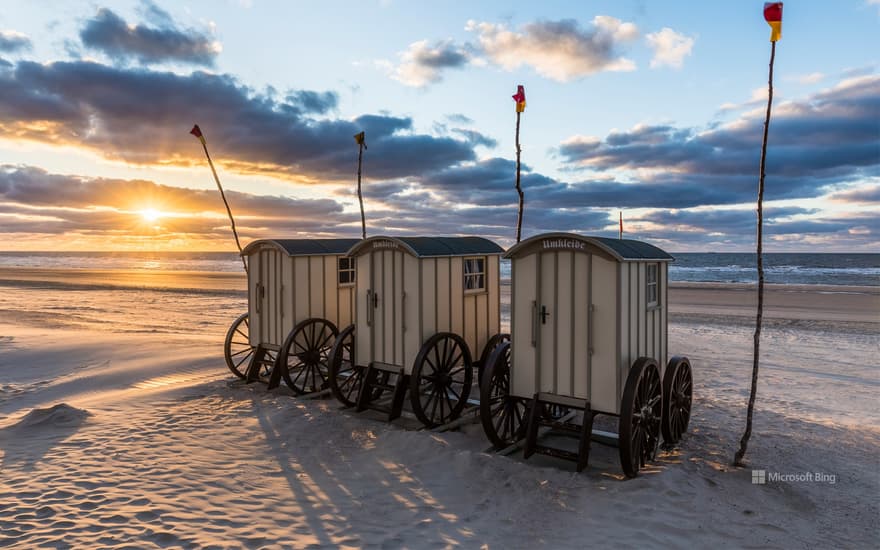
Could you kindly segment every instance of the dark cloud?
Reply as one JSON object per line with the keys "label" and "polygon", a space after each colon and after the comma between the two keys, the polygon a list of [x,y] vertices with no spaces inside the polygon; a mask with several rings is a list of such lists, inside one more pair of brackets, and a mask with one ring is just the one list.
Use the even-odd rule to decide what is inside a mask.
{"label": "dark cloud", "polygon": [[143,63],[154,63],[167,61],[180,62],[211,67],[219,51],[219,45],[208,33],[189,28],[185,29],[177,27],[169,15],[154,4],[148,3],[146,7],[146,15],[158,26],[150,27],[143,24],[130,25],[118,15],[108,8],[101,8],[94,17],[88,20],[80,32],[80,38],[85,46],[103,52],[113,59],[123,61],[135,59]]}
{"label": "dark cloud", "polygon": [[302,110],[307,113],[324,114],[337,108],[339,97],[337,93],[331,91],[319,92],[304,90],[299,90],[291,93],[286,99],[288,104],[295,104],[301,106]]}
{"label": "dark cloud", "polygon": [[[768,190],[777,198],[815,196],[822,194],[821,185],[851,181],[876,172],[880,162],[880,133],[876,122],[880,117],[880,77],[872,76],[847,81],[830,90],[815,95],[804,101],[783,103],[777,107],[771,121],[767,159]],[[641,126],[630,131],[610,133],[603,141],[586,138],[572,138],[560,146],[559,152],[567,163],[601,171],[651,169],[656,175],[642,177],[642,183],[679,185],[681,193],[692,192],[701,181],[705,186],[720,186],[722,203],[746,201],[747,182],[756,179],[761,144],[763,117],[754,114],[701,133],[694,129],[680,129],[669,126]],[[699,200],[703,204],[719,204],[704,196]]]}
{"label": "dark cloud", "polygon": [[829,197],[830,200],[858,203],[880,203],[880,184],[870,187],[850,189],[833,193]]}
{"label": "dark cloud", "polygon": [[496,147],[498,143],[495,139],[485,135],[475,130],[459,128],[455,128],[451,131],[461,136],[470,143],[475,146],[479,145],[491,148]]}
{"label": "dark cloud", "polygon": [[13,69],[0,72],[0,86],[4,91],[4,100],[0,104],[0,122],[7,136],[90,148],[108,157],[141,164],[154,163],[187,164],[204,161],[198,143],[188,133],[192,123],[199,123],[206,136],[213,157],[223,166],[243,172],[261,171],[293,177],[302,182],[351,179],[358,158],[352,135],[365,129],[369,146],[364,165],[370,177],[390,179],[425,173],[476,158],[471,144],[459,139],[413,134],[411,119],[370,114],[351,120],[319,119],[308,116],[317,110],[323,113],[336,104],[334,92],[290,92],[284,101],[256,94],[230,76],[197,72],[185,75],[141,69],[128,69],[87,62],[62,62],[45,65],[20,61]]}
{"label": "dark cloud", "polygon": [[0,52],[9,53],[16,53],[26,51],[32,49],[32,41],[25,35],[16,31],[4,30],[0,30]]}

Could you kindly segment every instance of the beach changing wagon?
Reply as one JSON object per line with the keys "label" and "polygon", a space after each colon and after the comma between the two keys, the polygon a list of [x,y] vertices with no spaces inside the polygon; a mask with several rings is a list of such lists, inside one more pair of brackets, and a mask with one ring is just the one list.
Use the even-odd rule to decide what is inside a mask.
{"label": "beach changing wagon", "polygon": [[[578,472],[587,466],[594,416],[601,414],[618,416],[617,444],[624,473],[631,478],[657,454],[661,430],[666,442],[677,442],[686,429],[690,415],[692,395],[691,365],[686,357],[667,359],[668,265],[674,258],[660,249],[644,242],[551,232],[529,238],[511,248],[504,256],[511,259],[511,341],[500,344],[488,359],[481,385],[480,416],[486,435],[499,450],[525,437],[525,458],[536,452],[576,461]],[[537,438],[541,426],[578,439],[577,451],[543,445]],[[580,415],[581,424],[569,420]]]}
{"label": "beach changing wagon", "polygon": [[356,271],[353,261],[345,254],[360,239],[265,239],[251,242],[242,251],[248,262],[248,312],[241,315],[228,330],[224,351],[228,366],[239,377],[250,380],[261,379],[268,382],[270,388],[276,387],[282,378],[297,395],[325,389],[327,381],[327,359],[338,332],[337,326],[347,326],[353,322]]}
{"label": "beach changing wagon", "polygon": [[467,403],[474,377],[472,352],[482,350],[478,367],[505,335],[500,335],[500,287],[499,262],[503,249],[489,240],[479,237],[392,237],[376,236],[359,242],[347,252],[355,260],[357,272],[354,324],[339,335],[331,355],[330,385],[337,398],[348,406],[356,406],[359,411],[369,408],[388,413],[389,421],[399,417],[408,390],[412,412],[425,426],[432,427],[447,423],[460,415]]}

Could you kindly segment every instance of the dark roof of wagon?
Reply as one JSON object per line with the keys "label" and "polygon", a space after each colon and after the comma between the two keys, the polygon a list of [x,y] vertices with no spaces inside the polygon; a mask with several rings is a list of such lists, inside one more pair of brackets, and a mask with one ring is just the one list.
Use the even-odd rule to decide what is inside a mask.
{"label": "dark roof of wagon", "polygon": [[502,254],[505,250],[492,241],[481,237],[468,236],[464,237],[398,237],[376,236],[359,242],[349,250],[349,255],[354,255],[366,248],[372,248],[371,243],[378,241],[389,241],[397,244],[416,257],[437,257],[460,256],[487,254]]}
{"label": "dark roof of wagon", "polygon": [[587,245],[589,250],[600,251],[620,262],[629,261],[675,261],[672,256],[658,247],[645,242],[629,239],[619,239],[579,235],[570,233],[557,232],[535,235],[517,244],[508,250],[503,257],[510,258],[530,254],[542,249],[542,241],[564,241],[569,240],[578,241]]}
{"label": "dark roof of wagon", "polygon": [[358,243],[361,239],[340,238],[336,239],[262,239],[251,242],[242,250],[242,255],[247,255],[262,247],[274,247],[291,256],[338,255],[345,255],[349,249]]}

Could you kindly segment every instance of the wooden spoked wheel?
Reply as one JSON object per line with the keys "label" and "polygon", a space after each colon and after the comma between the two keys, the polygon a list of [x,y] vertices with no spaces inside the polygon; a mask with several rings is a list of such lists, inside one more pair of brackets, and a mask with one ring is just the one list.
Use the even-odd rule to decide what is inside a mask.
{"label": "wooden spoked wheel", "polygon": [[479,362],[477,364],[478,369],[477,380],[478,387],[482,385],[483,375],[492,354],[498,346],[505,342],[510,342],[510,334],[504,333],[499,333],[492,336],[485,345],[480,356]]}
{"label": "wooden spoked wheel", "polygon": [[641,357],[634,362],[628,375],[620,406],[619,429],[619,451],[622,468],[626,477],[635,477],[644,465],[655,458],[659,444],[662,409],[662,400],[660,371],[654,358]]}
{"label": "wooden spoked wheel", "polygon": [[431,337],[421,348],[415,360],[410,380],[410,398],[412,409],[417,418],[427,427],[435,427],[456,419],[465,407],[471,387],[473,377],[471,356],[467,345],[461,337],[452,333],[438,333]]}
{"label": "wooden spoked wheel", "polygon": [[484,367],[483,380],[480,386],[480,417],[484,432],[496,450],[504,449],[523,437],[524,433],[524,420],[526,416],[526,404],[524,400],[510,395],[510,342],[506,341],[497,346],[489,357]]}
{"label": "wooden spoked wheel", "polygon": [[334,324],[324,319],[312,318],[299,322],[290,333],[282,346],[278,360],[278,366],[282,368],[282,375],[286,383],[295,394],[300,395],[319,391],[327,387],[328,373],[328,361],[333,344],[337,336],[338,332]]}
{"label": "wooden spoked wheel", "polygon": [[246,372],[255,350],[249,343],[249,317],[248,313],[244,313],[237,317],[228,330],[224,342],[224,355],[227,366],[236,376],[242,379],[246,379]]}
{"label": "wooden spoked wheel", "polygon": [[661,427],[664,441],[670,444],[674,444],[678,442],[687,429],[691,412],[693,393],[693,384],[691,366],[687,358],[677,356],[671,358],[667,365],[663,380],[663,403]]}
{"label": "wooden spoked wheel", "polygon": [[355,407],[363,379],[365,369],[354,365],[355,325],[352,324],[344,329],[336,338],[330,353],[328,382],[334,396],[347,407]]}

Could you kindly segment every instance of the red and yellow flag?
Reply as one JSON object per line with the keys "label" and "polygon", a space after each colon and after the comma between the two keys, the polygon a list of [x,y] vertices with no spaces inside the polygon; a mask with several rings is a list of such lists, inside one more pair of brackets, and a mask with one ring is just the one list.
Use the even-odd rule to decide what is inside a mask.
{"label": "red and yellow flag", "polygon": [[206,140],[201,131],[198,125],[196,125],[198,124],[194,125],[190,133],[199,139],[202,144],[206,146]]}
{"label": "red and yellow flag", "polygon": [[782,27],[782,18],[783,2],[766,2],[764,5],[764,18],[771,27],[771,34],[770,41],[775,42],[781,39]]}
{"label": "red and yellow flag", "polygon": [[524,112],[526,105],[526,99],[523,85],[518,85],[517,93],[514,95],[512,97],[516,103],[516,112],[520,113]]}

